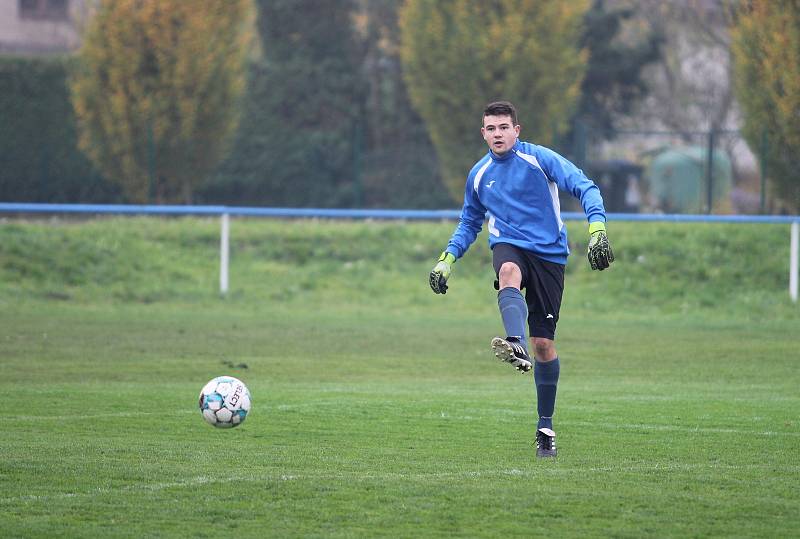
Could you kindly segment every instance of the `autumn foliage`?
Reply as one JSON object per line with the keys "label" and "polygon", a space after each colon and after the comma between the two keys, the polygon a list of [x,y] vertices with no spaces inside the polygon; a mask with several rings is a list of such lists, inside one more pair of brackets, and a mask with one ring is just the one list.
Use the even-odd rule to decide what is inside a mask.
{"label": "autumn foliage", "polygon": [[587,66],[587,52],[579,48],[582,21],[589,4],[587,0],[560,2],[541,0],[407,0],[399,12],[402,37],[401,53],[406,84],[413,104],[426,123],[440,162],[443,179],[455,200],[462,200],[465,178],[470,166],[487,150],[480,135],[482,107],[489,101],[504,99],[514,102],[518,109],[522,131],[521,138],[543,144],[552,144],[556,135],[564,132],[580,98],[581,84]]}
{"label": "autumn foliage", "polygon": [[732,31],[736,74],[736,92],[743,111],[744,133],[749,145],[759,153],[777,195],[784,200],[792,211],[800,211],[800,177],[797,173],[796,159],[800,152],[800,0],[751,0],[743,3]]}
{"label": "autumn foliage", "polygon": [[128,198],[134,202],[191,202],[193,188],[204,181],[223,156],[230,136],[236,128],[241,97],[245,89],[245,64],[252,45],[254,9],[250,0],[100,0],[86,27],[79,65],[71,80],[72,99],[78,123],[81,148],[107,178],[120,183]]}

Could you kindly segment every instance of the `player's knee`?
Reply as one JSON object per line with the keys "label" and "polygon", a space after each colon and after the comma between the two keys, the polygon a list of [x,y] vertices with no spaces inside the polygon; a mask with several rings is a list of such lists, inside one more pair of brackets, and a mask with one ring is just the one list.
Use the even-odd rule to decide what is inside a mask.
{"label": "player's knee", "polygon": [[503,288],[507,286],[514,286],[519,288],[522,276],[521,271],[517,265],[511,262],[506,262],[502,264],[498,273],[498,278],[500,283],[500,287]]}
{"label": "player's knee", "polygon": [[556,352],[553,340],[542,338],[534,337],[533,341],[535,356],[538,359],[544,361],[550,361],[556,357]]}

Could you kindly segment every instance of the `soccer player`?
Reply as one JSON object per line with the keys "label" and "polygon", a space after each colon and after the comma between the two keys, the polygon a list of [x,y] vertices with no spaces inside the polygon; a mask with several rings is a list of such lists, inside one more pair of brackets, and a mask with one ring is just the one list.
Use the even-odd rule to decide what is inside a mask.
{"label": "soccer player", "polygon": [[[580,201],[589,223],[588,259],[593,270],[605,270],[614,259],[605,228],[606,215],[600,191],[574,164],[548,148],[519,140],[520,129],[515,108],[510,102],[489,102],[484,111],[481,133],[490,151],[473,166],[467,177],[463,207],[457,228],[428,278],[434,293],[446,294],[453,264],[464,255],[479,233],[488,214],[489,246],[492,250],[499,310],[507,337],[493,337],[491,347],[496,357],[524,373],[533,369],[537,395],[538,421],[536,437],[537,457],[555,457],[557,453],[552,421],[560,366],[554,342],[564,284],[565,265],[569,253],[566,228],[561,219],[558,189],[566,190]],[[534,361],[529,356],[525,324],[529,329]]]}

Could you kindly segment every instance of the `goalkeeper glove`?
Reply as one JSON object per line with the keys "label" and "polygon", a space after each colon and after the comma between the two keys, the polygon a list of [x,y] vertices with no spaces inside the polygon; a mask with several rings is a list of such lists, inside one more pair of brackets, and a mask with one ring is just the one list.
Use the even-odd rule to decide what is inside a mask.
{"label": "goalkeeper glove", "polygon": [[455,256],[451,253],[447,252],[443,252],[439,258],[438,262],[431,272],[429,278],[429,282],[430,286],[435,293],[446,294],[447,288],[447,281],[451,273],[451,266],[456,260]]}
{"label": "goalkeeper glove", "polygon": [[588,258],[592,270],[605,270],[614,260],[614,256],[606,234],[605,224],[600,221],[590,223],[589,228],[590,237],[588,247]]}

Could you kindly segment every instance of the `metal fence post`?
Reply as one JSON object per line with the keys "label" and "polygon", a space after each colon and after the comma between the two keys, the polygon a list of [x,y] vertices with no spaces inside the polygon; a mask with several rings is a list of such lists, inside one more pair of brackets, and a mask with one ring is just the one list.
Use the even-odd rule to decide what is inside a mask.
{"label": "metal fence post", "polygon": [[706,213],[711,215],[713,206],[714,168],[714,157],[715,135],[714,127],[712,127],[708,134],[707,162],[706,177],[707,184],[706,186],[707,190]]}
{"label": "metal fence post", "polygon": [[762,132],[760,153],[759,157],[760,175],[760,202],[759,207],[761,215],[766,213],[766,186],[768,143],[768,136],[767,131],[765,128]]}
{"label": "metal fence post", "polygon": [[224,212],[221,216],[221,227],[220,250],[220,292],[223,296],[228,292],[229,247],[229,214]]}
{"label": "metal fence post", "polygon": [[800,236],[800,221],[795,221],[791,223],[790,256],[790,278],[789,283],[791,301],[798,302],[798,264]]}

